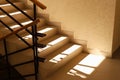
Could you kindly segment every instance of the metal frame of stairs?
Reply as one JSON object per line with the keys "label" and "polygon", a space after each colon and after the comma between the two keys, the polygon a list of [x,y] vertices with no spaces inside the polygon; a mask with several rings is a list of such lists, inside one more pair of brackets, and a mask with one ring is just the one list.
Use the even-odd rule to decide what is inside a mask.
{"label": "metal frame of stairs", "polygon": [[[38,47],[43,48],[47,45],[42,44],[38,44],[37,40],[39,40],[36,38],[41,37],[47,36],[45,35],[47,34],[37,33],[37,26],[36,24],[32,26],[32,31],[28,30],[26,27],[25,31],[26,31],[30,34],[32,35],[32,39],[33,45],[30,44],[25,40],[18,34],[15,34],[19,39],[25,43],[28,47],[22,49],[9,53],[7,49],[7,44],[6,39],[3,40],[4,46],[5,55],[1,56],[0,59],[5,58],[7,64],[8,66],[4,69],[7,69],[8,70],[9,80],[17,79],[17,77],[11,77],[11,69],[10,71],[11,67],[13,67],[20,66],[26,64],[33,62],[34,62],[34,73],[32,73],[27,75],[23,75],[20,77],[24,77],[35,76],[35,80],[38,80],[38,72],[39,62],[44,62],[45,60],[45,58],[38,57],[38,49],[37,49]],[[33,52],[34,60],[32,60],[25,62],[16,64],[11,66],[9,60],[9,56],[16,54],[18,53],[16,52],[20,52],[23,51],[27,49],[28,49],[31,48],[33,49]],[[28,18],[33,21],[37,19],[37,17],[36,4],[33,3],[33,13],[34,13],[33,17],[30,16],[14,4],[9,0],[5,0],[15,8],[18,10]],[[0,10],[15,22],[21,27],[23,27],[23,25],[17,20],[13,17],[6,11],[0,7]],[[14,32],[14,30],[9,27],[6,23],[3,22],[5,21],[0,20],[1,23],[12,32]]]}
{"label": "metal frame of stairs", "polygon": [[[82,53],[84,47],[82,45],[78,44],[73,41],[65,34],[56,26],[46,19],[46,17],[42,12],[38,13],[37,11],[39,10],[38,7],[42,9],[46,9],[46,6],[39,2],[39,0],[29,0],[32,1],[33,5],[31,3],[30,7],[28,3],[27,5],[21,0],[3,0],[3,2],[0,1],[0,18],[1,31],[0,29],[1,34],[6,35],[8,33],[13,34],[11,33],[15,34],[9,37],[5,36],[4,35],[1,39],[0,37],[0,43],[3,45],[0,45],[0,48],[3,48],[0,51],[1,54],[0,59],[4,59],[8,65],[9,66],[5,67],[8,71],[9,75],[10,75],[8,80],[18,80],[16,79],[21,80],[19,77],[13,77],[11,74],[11,68],[13,68],[20,74],[21,78],[25,78],[23,80],[55,80],[51,78],[53,77],[54,78],[53,74],[57,75],[57,71],[58,71],[67,64],[71,62],[71,60],[72,60],[81,53]],[[23,31],[14,33],[18,28],[23,28]],[[24,27],[29,25],[32,24],[32,26],[25,28]],[[33,22],[37,21],[37,23],[35,23]],[[0,70],[2,70],[1,67]],[[11,47],[12,44],[12,49]],[[10,7],[10,11],[9,9]],[[4,46],[3,44],[4,42]]]}

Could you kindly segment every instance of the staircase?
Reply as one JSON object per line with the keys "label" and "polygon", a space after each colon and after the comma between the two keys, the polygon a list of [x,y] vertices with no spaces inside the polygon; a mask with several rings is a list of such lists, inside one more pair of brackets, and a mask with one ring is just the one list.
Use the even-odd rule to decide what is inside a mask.
{"label": "staircase", "polygon": [[[27,32],[26,29],[19,32],[20,33],[16,33],[16,35],[12,35],[4,39],[6,44],[7,52],[7,56],[5,55],[5,51],[1,50],[0,52],[3,56],[4,57],[8,58],[8,63],[17,70],[17,72],[23,76],[25,80],[49,80],[49,76],[53,76],[50,74],[56,74],[56,71],[63,67],[77,56],[81,54],[83,51],[83,46],[79,44],[77,44],[71,41],[69,37],[60,33],[58,27],[50,25],[48,25],[46,19],[42,17],[36,17],[40,19],[40,21],[37,25],[37,33],[39,33],[37,36],[37,43],[38,43],[35,48],[37,48],[38,63],[37,68],[35,64],[37,64],[35,60],[35,58],[33,54],[34,50],[32,46],[31,48],[32,43],[34,47],[32,35]],[[34,16],[33,10],[34,9],[30,8],[21,1],[17,0],[0,0],[0,20],[2,21],[0,24],[0,35],[4,36],[11,33],[11,31],[14,31],[21,27],[19,26],[24,26],[29,24],[34,21],[32,20],[31,20],[23,14],[21,12],[8,2],[9,1],[13,3],[15,5],[25,13],[32,17]],[[3,42],[2,40],[0,43],[1,43],[0,47],[1,49],[4,47]],[[10,16],[17,20],[16,23],[12,18],[11,20]],[[32,31],[32,29],[30,26],[27,30]],[[30,43],[27,46],[26,43],[24,42]],[[37,70],[34,70],[38,68],[38,72],[35,71]],[[8,15],[4,12],[5,10],[8,14]],[[17,79],[15,80],[21,80],[19,79],[15,78]],[[20,24],[17,23],[17,21],[19,22]],[[24,39],[24,40],[21,40],[21,38]],[[4,23],[4,24],[2,23],[3,21]],[[10,28],[5,28],[8,27]],[[33,1],[35,0],[31,0]],[[36,77],[37,75],[37,79]]]}

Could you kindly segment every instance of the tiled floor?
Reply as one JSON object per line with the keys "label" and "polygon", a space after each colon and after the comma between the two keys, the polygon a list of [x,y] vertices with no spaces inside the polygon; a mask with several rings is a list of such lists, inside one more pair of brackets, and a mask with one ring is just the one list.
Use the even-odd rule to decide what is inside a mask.
{"label": "tiled floor", "polygon": [[[90,66],[91,64],[89,64],[89,62],[92,62],[90,61],[86,62],[86,63],[81,65],[80,63],[78,66],[78,63],[79,63],[83,60],[84,60],[85,57],[89,55],[87,54],[82,54],[78,56],[73,60],[67,64],[66,64],[64,68],[62,68],[59,70],[54,73],[56,74],[50,74],[54,77],[49,77],[49,79],[47,80],[120,80],[120,72],[119,74],[120,70],[120,54],[117,54],[114,59],[110,58],[106,58],[104,59],[99,57],[95,59],[94,60],[93,58],[92,63],[95,63],[97,61],[101,62],[97,59],[102,59],[101,63],[97,68],[94,64],[91,65],[93,65],[95,66]],[[77,67],[74,66],[76,66],[77,64]],[[89,65],[86,65],[87,64]],[[78,67],[78,70],[77,68]]]}
{"label": "tiled floor", "polygon": [[[88,54],[81,54],[74,59],[72,61],[65,65],[66,66],[62,68],[57,71],[53,74],[49,75],[47,80],[120,80],[120,72],[119,74],[120,70],[120,51],[119,54],[115,55],[113,59],[111,58],[106,58],[104,59],[103,57],[99,57],[95,58],[97,56],[92,56],[92,61],[90,61],[90,55]],[[101,64],[97,64],[97,65],[93,63],[96,63],[96,61],[100,63]],[[84,61],[86,58],[87,56],[88,60],[86,61]]]}

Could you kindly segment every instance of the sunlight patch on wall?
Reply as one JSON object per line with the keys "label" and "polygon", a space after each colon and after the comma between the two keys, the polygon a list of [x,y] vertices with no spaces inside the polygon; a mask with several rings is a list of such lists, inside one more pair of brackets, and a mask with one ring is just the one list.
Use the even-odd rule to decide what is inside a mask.
{"label": "sunlight patch on wall", "polygon": [[62,52],[60,52],[62,53],[49,60],[50,62],[57,63],[61,61],[63,59],[68,56],[75,51],[81,47],[80,45],[74,45],[69,48]]}

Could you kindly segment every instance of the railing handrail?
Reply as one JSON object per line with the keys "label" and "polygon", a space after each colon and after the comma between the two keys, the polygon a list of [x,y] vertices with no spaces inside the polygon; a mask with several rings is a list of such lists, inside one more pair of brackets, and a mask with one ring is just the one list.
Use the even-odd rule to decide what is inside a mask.
{"label": "railing handrail", "polygon": [[39,1],[37,0],[29,0],[32,2],[42,9],[46,9],[47,7]]}
{"label": "railing handrail", "polygon": [[8,37],[21,31],[22,30],[34,25],[38,23],[39,21],[40,23],[40,19],[37,19],[32,22],[16,30],[0,38],[0,40],[2,40]]}

